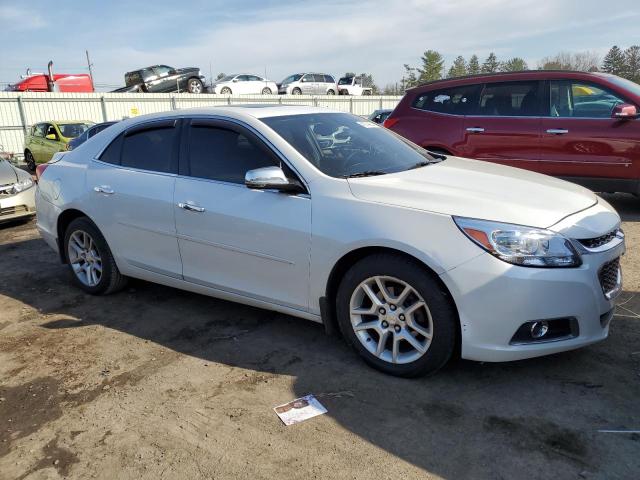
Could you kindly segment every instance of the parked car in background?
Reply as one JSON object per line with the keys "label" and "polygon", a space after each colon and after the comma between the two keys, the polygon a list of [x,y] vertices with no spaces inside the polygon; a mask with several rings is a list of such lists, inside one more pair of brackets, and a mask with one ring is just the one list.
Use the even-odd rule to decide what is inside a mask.
{"label": "parked car in background", "polygon": [[68,142],[82,134],[95,123],[88,121],[50,121],[36,124],[31,127],[28,132],[25,139],[25,161],[31,171],[35,170],[37,164],[48,162],[56,152],[66,151]]}
{"label": "parked car in background", "polygon": [[640,122],[638,118],[640,103],[640,85],[610,74],[560,71],[533,71],[484,75],[432,82],[409,90],[385,123],[388,128],[429,150],[519,167],[563,178],[586,186],[596,191],[640,193]]}
{"label": "parked car in background", "polygon": [[371,115],[367,118],[375,123],[382,124],[391,113],[394,110],[390,109],[379,109],[374,111]]}
{"label": "parked car in background", "polygon": [[110,121],[97,124],[91,126],[87,129],[80,135],[72,139],[67,143],[66,150],[72,150],[78,147],[92,137],[98,133],[102,131],[108,127],[118,122],[115,121]]}
{"label": "parked car in background", "polygon": [[344,77],[339,79],[337,86],[339,95],[353,95],[357,96],[368,95],[372,95],[372,87],[364,87],[362,77],[356,76],[350,76],[348,77]]}
{"label": "parked car in background", "polygon": [[315,73],[300,73],[289,76],[282,81],[279,87],[278,93],[283,94],[302,95],[300,94],[319,95],[335,95],[337,92],[337,85],[332,75]]}
{"label": "parked car in background", "polygon": [[115,92],[132,92],[163,93],[186,92],[197,94],[203,93],[205,81],[205,77],[201,75],[199,68],[195,67],[180,68],[178,69],[165,65],[155,65],[125,73],[125,87],[115,90]]}
{"label": "parked car in background", "polygon": [[213,83],[209,89],[210,93],[231,95],[232,94],[264,94],[266,95],[278,93],[278,88],[275,82],[260,76],[249,74],[233,74],[225,77]]}
{"label": "parked car in background", "polygon": [[35,215],[35,194],[34,183],[29,173],[14,166],[7,160],[0,157],[0,223],[21,218],[27,218]]}
{"label": "parked car in background", "polygon": [[128,276],[294,315],[331,326],[336,321],[344,337],[370,365],[393,375],[412,376],[438,371],[457,350],[466,359],[495,362],[529,358],[582,347],[606,338],[621,285],[620,258],[626,248],[618,215],[608,203],[582,187],[524,170],[453,157],[441,158],[360,117],[319,107],[248,105],[172,111],[119,121],[79,149],[64,153],[58,161],[39,166],[40,180],[36,195],[38,230],[67,266],[76,285],[89,294],[107,294],[122,289]]}
{"label": "parked car in background", "polygon": [[9,91],[36,92],[80,92],[89,93],[94,92],[93,82],[90,75],[82,73],[78,74],[53,73],[53,63],[51,60],[48,65],[48,73],[32,73],[29,69],[26,75],[18,82],[9,86],[4,90]]}

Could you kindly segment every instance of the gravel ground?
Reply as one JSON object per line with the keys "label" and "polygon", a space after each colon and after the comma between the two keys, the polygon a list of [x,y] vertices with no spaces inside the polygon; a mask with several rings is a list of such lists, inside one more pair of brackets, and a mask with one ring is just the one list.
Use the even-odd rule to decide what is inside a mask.
{"label": "gravel ground", "polygon": [[[588,348],[544,358],[506,364],[452,363],[436,377],[413,380],[394,379],[367,368],[338,338],[326,336],[319,325],[265,311],[142,282],[133,282],[127,291],[105,298],[87,296],[71,286],[65,269],[39,237],[32,222],[0,227],[0,479],[115,478],[121,479],[202,478],[210,479],[417,478],[474,479],[636,479],[640,477],[640,434],[598,433],[599,429],[640,429],[640,199],[617,194],[606,198],[623,214],[628,250],[624,258],[625,286],[608,340]],[[307,393],[315,393],[330,413],[294,426],[284,427],[271,408]]]}

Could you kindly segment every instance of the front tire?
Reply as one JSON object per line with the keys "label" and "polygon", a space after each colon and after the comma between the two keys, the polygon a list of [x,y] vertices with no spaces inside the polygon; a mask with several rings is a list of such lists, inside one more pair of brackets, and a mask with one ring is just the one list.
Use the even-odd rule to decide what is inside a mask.
{"label": "front tire", "polygon": [[335,91],[333,89],[329,89],[327,92],[327,95],[335,95]]}
{"label": "front tire", "polygon": [[67,228],[64,237],[64,251],[74,284],[87,293],[94,295],[106,295],[122,289],[126,284],[127,278],[120,273],[112,254],[103,236],[95,224],[85,217],[81,217],[72,221]]}
{"label": "front tire", "polygon": [[226,95],[231,95],[232,93],[231,89],[228,87],[223,87],[221,90],[221,94]]}
{"label": "front tire", "polygon": [[300,88],[295,87],[292,91],[292,95],[301,95],[302,93],[300,89]]}
{"label": "front tire", "polygon": [[36,169],[36,163],[35,158],[34,158],[32,153],[28,150],[26,150],[25,153],[25,161],[29,170],[33,173]]}
{"label": "front tire", "polygon": [[188,80],[187,85],[188,92],[194,94],[200,94],[203,92],[204,88],[203,84],[201,80],[196,78],[192,78]]}
{"label": "front tire", "polygon": [[266,88],[263,88],[261,93],[264,95],[269,95],[273,93],[269,87],[264,87]]}
{"label": "front tire", "polygon": [[360,260],[345,275],[340,284],[336,300],[336,308],[338,323],[344,338],[370,366],[391,375],[403,377],[413,377],[435,373],[446,364],[455,350],[457,313],[449,295],[426,268],[410,258],[392,254],[378,254]]}

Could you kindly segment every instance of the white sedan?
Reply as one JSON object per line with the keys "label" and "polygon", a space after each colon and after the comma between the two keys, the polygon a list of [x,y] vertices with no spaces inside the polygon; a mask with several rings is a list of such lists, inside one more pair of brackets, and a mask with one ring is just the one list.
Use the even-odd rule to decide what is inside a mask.
{"label": "white sedan", "polygon": [[229,75],[213,83],[210,88],[211,93],[228,95],[247,94],[262,94],[266,95],[278,93],[278,87],[274,81],[256,75],[248,74],[236,74]]}
{"label": "white sedan", "polygon": [[[465,359],[506,362],[578,348],[606,338],[621,284],[619,259],[626,249],[618,215],[608,203],[582,187],[532,172],[466,159],[433,155],[376,124],[353,115],[312,107],[250,105],[176,111],[139,117],[115,124],[45,168],[36,194],[38,229],[69,269],[76,286],[91,294],[107,294],[117,291],[132,277],[256,306],[339,327],[344,337],[369,364],[392,375],[410,376],[436,372],[457,352]],[[325,142],[334,137],[344,141]]]}

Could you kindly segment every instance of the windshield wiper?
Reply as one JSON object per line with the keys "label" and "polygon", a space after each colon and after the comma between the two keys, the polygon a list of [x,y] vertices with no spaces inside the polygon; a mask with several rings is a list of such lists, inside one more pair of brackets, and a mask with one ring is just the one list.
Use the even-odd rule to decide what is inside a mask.
{"label": "windshield wiper", "polygon": [[389,173],[388,172],[377,170],[371,170],[367,171],[363,171],[345,175],[342,176],[342,178],[355,178],[372,176],[383,175],[387,173]]}

